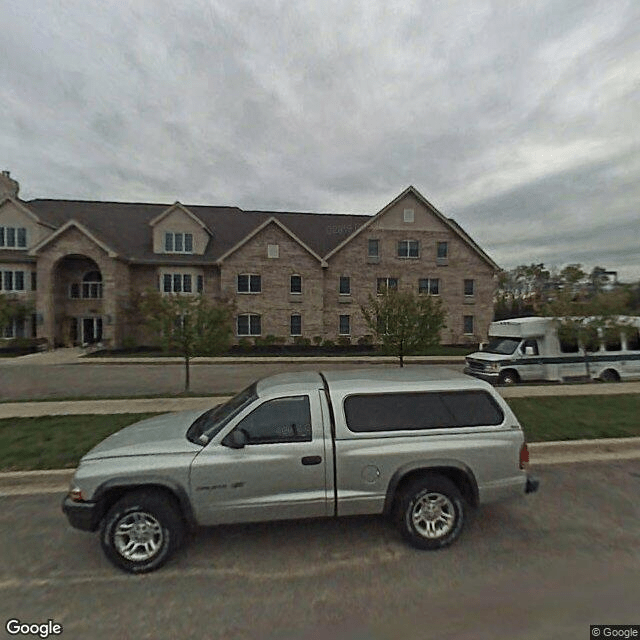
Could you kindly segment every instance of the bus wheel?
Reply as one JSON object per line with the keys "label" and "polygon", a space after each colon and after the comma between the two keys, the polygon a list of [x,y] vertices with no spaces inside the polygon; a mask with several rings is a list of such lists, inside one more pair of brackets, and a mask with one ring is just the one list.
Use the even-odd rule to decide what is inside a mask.
{"label": "bus wheel", "polygon": [[619,382],[620,378],[619,374],[614,370],[610,369],[606,369],[600,376],[600,380],[604,382]]}
{"label": "bus wheel", "polygon": [[517,384],[520,380],[518,375],[516,371],[511,370],[507,370],[501,373],[498,380],[500,384],[511,385]]}

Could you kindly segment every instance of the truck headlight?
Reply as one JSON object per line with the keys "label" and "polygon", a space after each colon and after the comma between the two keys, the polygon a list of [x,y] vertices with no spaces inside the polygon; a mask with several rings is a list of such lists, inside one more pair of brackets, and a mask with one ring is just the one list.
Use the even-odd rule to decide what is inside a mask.
{"label": "truck headlight", "polygon": [[69,489],[68,493],[68,497],[73,501],[77,501],[79,502],[84,501],[84,497],[80,488],[72,484]]}

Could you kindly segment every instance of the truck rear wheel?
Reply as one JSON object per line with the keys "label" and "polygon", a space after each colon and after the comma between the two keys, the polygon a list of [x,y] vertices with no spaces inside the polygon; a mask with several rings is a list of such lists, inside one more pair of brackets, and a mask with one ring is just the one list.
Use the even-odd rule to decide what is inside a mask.
{"label": "truck rear wheel", "polygon": [[180,545],[184,534],[184,525],[179,511],[170,495],[152,490],[139,490],[125,495],[112,506],[104,519],[101,532],[101,544],[107,558],[117,567],[131,573],[145,573],[160,568]]}
{"label": "truck rear wheel", "polygon": [[400,532],[408,543],[419,549],[437,549],[450,545],[461,533],[465,519],[465,504],[461,492],[453,482],[444,476],[436,475],[429,475],[416,480],[406,487],[399,496],[398,511]]}

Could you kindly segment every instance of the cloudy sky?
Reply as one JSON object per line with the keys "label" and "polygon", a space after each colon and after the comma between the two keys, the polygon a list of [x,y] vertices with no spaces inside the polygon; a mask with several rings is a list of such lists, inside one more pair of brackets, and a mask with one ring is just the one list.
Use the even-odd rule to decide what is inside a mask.
{"label": "cloudy sky", "polygon": [[572,262],[618,270],[622,280],[640,280],[640,2],[636,0],[496,0],[438,1],[318,0],[305,2],[270,0],[112,0],[24,0],[0,3],[0,165],[20,181],[24,200],[37,197],[236,205],[243,208],[373,214],[411,183],[447,216],[455,218],[503,268],[534,262],[558,267]]}

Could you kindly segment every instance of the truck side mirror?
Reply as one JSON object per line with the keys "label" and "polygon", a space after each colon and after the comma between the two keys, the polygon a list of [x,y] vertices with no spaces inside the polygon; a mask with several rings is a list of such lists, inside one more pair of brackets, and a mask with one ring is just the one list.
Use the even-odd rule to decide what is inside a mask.
{"label": "truck side mirror", "polygon": [[222,440],[221,445],[234,449],[239,449],[243,448],[247,445],[248,441],[247,433],[242,429],[234,429]]}
{"label": "truck side mirror", "polygon": [[525,355],[530,356],[535,355],[534,352],[534,348],[531,346],[526,346],[525,349]]}

